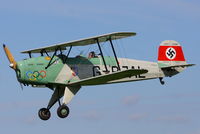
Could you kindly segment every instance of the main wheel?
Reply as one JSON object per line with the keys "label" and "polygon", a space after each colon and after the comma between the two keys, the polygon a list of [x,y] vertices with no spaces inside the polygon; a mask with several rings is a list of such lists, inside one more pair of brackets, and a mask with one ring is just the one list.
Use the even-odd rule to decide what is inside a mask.
{"label": "main wheel", "polygon": [[38,113],[38,117],[39,116],[41,120],[47,120],[51,117],[51,113],[50,113],[49,109],[45,108],[41,108]]}
{"label": "main wheel", "polygon": [[66,118],[69,114],[69,108],[67,106],[63,104],[63,105],[60,106],[57,110],[57,115],[61,118]]}

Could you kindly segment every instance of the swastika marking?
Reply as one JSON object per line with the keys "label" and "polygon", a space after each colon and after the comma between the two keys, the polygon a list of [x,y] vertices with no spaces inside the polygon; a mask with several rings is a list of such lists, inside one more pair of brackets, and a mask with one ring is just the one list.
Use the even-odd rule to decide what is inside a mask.
{"label": "swastika marking", "polygon": [[166,57],[171,60],[173,60],[176,56],[176,50],[174,48],[170,47],[171,48],[166,49]]}

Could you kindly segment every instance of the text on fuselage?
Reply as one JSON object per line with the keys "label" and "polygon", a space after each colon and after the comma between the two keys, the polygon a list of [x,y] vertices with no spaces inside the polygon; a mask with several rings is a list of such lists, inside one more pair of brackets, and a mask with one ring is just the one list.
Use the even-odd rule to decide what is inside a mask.
{"label": "text on fuselage", "polygon": [[[136,69],[141,69],[141,67],[139,66],[135,67],[135,66],[128,67],[130,66],[121,66],[120,69],[116,66],[111,66],[110,69],[109,71],[108,69],[109,73],[113,72],[111,73],[119,71],[121,68],[121,70]],[[93,76],[97,76],[102,75],[101,71],[99,70],[102,70],[102,72],[108,72],[105,70],[101,69],[101,67],[99,66],[93,66]],[[137,75],[135,75],[135,78],[147,78],[145,76]]]}

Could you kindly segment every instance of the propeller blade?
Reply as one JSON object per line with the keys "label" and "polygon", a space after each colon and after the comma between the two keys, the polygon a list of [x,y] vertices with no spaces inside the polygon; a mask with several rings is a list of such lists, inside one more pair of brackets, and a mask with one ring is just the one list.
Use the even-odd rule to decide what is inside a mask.
{"label": "propeller blade", "polygon": [[17,64],[13,56],[8,48],[8,46],[7,48],[5,44],[3,44],[4,51],[10,63],[10,67],[14,69],[15,70],[16,70]]}
{"label": "propeller blade", "polygon": [[23,92],[23,87],[22,83],[18,82],[20,83],[20,86]]}

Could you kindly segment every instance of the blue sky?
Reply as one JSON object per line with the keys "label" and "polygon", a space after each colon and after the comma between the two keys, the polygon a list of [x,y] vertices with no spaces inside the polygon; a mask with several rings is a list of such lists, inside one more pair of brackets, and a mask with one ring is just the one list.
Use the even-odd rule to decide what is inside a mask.
{"label": "blue sky", "polygon": [[25,87],[22,92],[19,85],[16,80],[14,71],[8,67],[8,62],[2,49],[0,49],[1,57],[1,66],[0,124],[0,133],[27,133],[31,134],[40,133],[72,133],[103,134],[112,133],[119,134],[123,133],[154,134],[200,134],[200,103],[199,68],[200,61],[199,58],[199,44],[200,40],[199,36],[200,26],[200,1],[196,0],[139,0],[103,0],[99,1],[87,0],[83,1],[73,0],[42,0],[19,0],[15,1],[11,0],[0,0],[0,42],[7,44],[18,61],[26,57],[18,52],[31,48],[34,48],[77,39],[84,38],[101,34],[119,31],[130,31],[137,32],[137,36],[132,38],[125,39],[117,43],[123,43],[123,48],[126,53],[125,56],[130,58],[153,61],[157,61],[157,50],[160,42],[167,39],[179,41],[182,46],[188,63],[194,63],[198,65],[188,69],[182,73],[172,78],[165,78],[166,85],[162,86],[158,80],[154,80],[110,85],[83,87],[69,105],[71,112],[69,118],[63,120],[58,118],[56,114],[57,104],[52,109],[52,118],[46,122],[40,120],[37,116],[38,109],[46,106],[52,93],[49,89]]}

